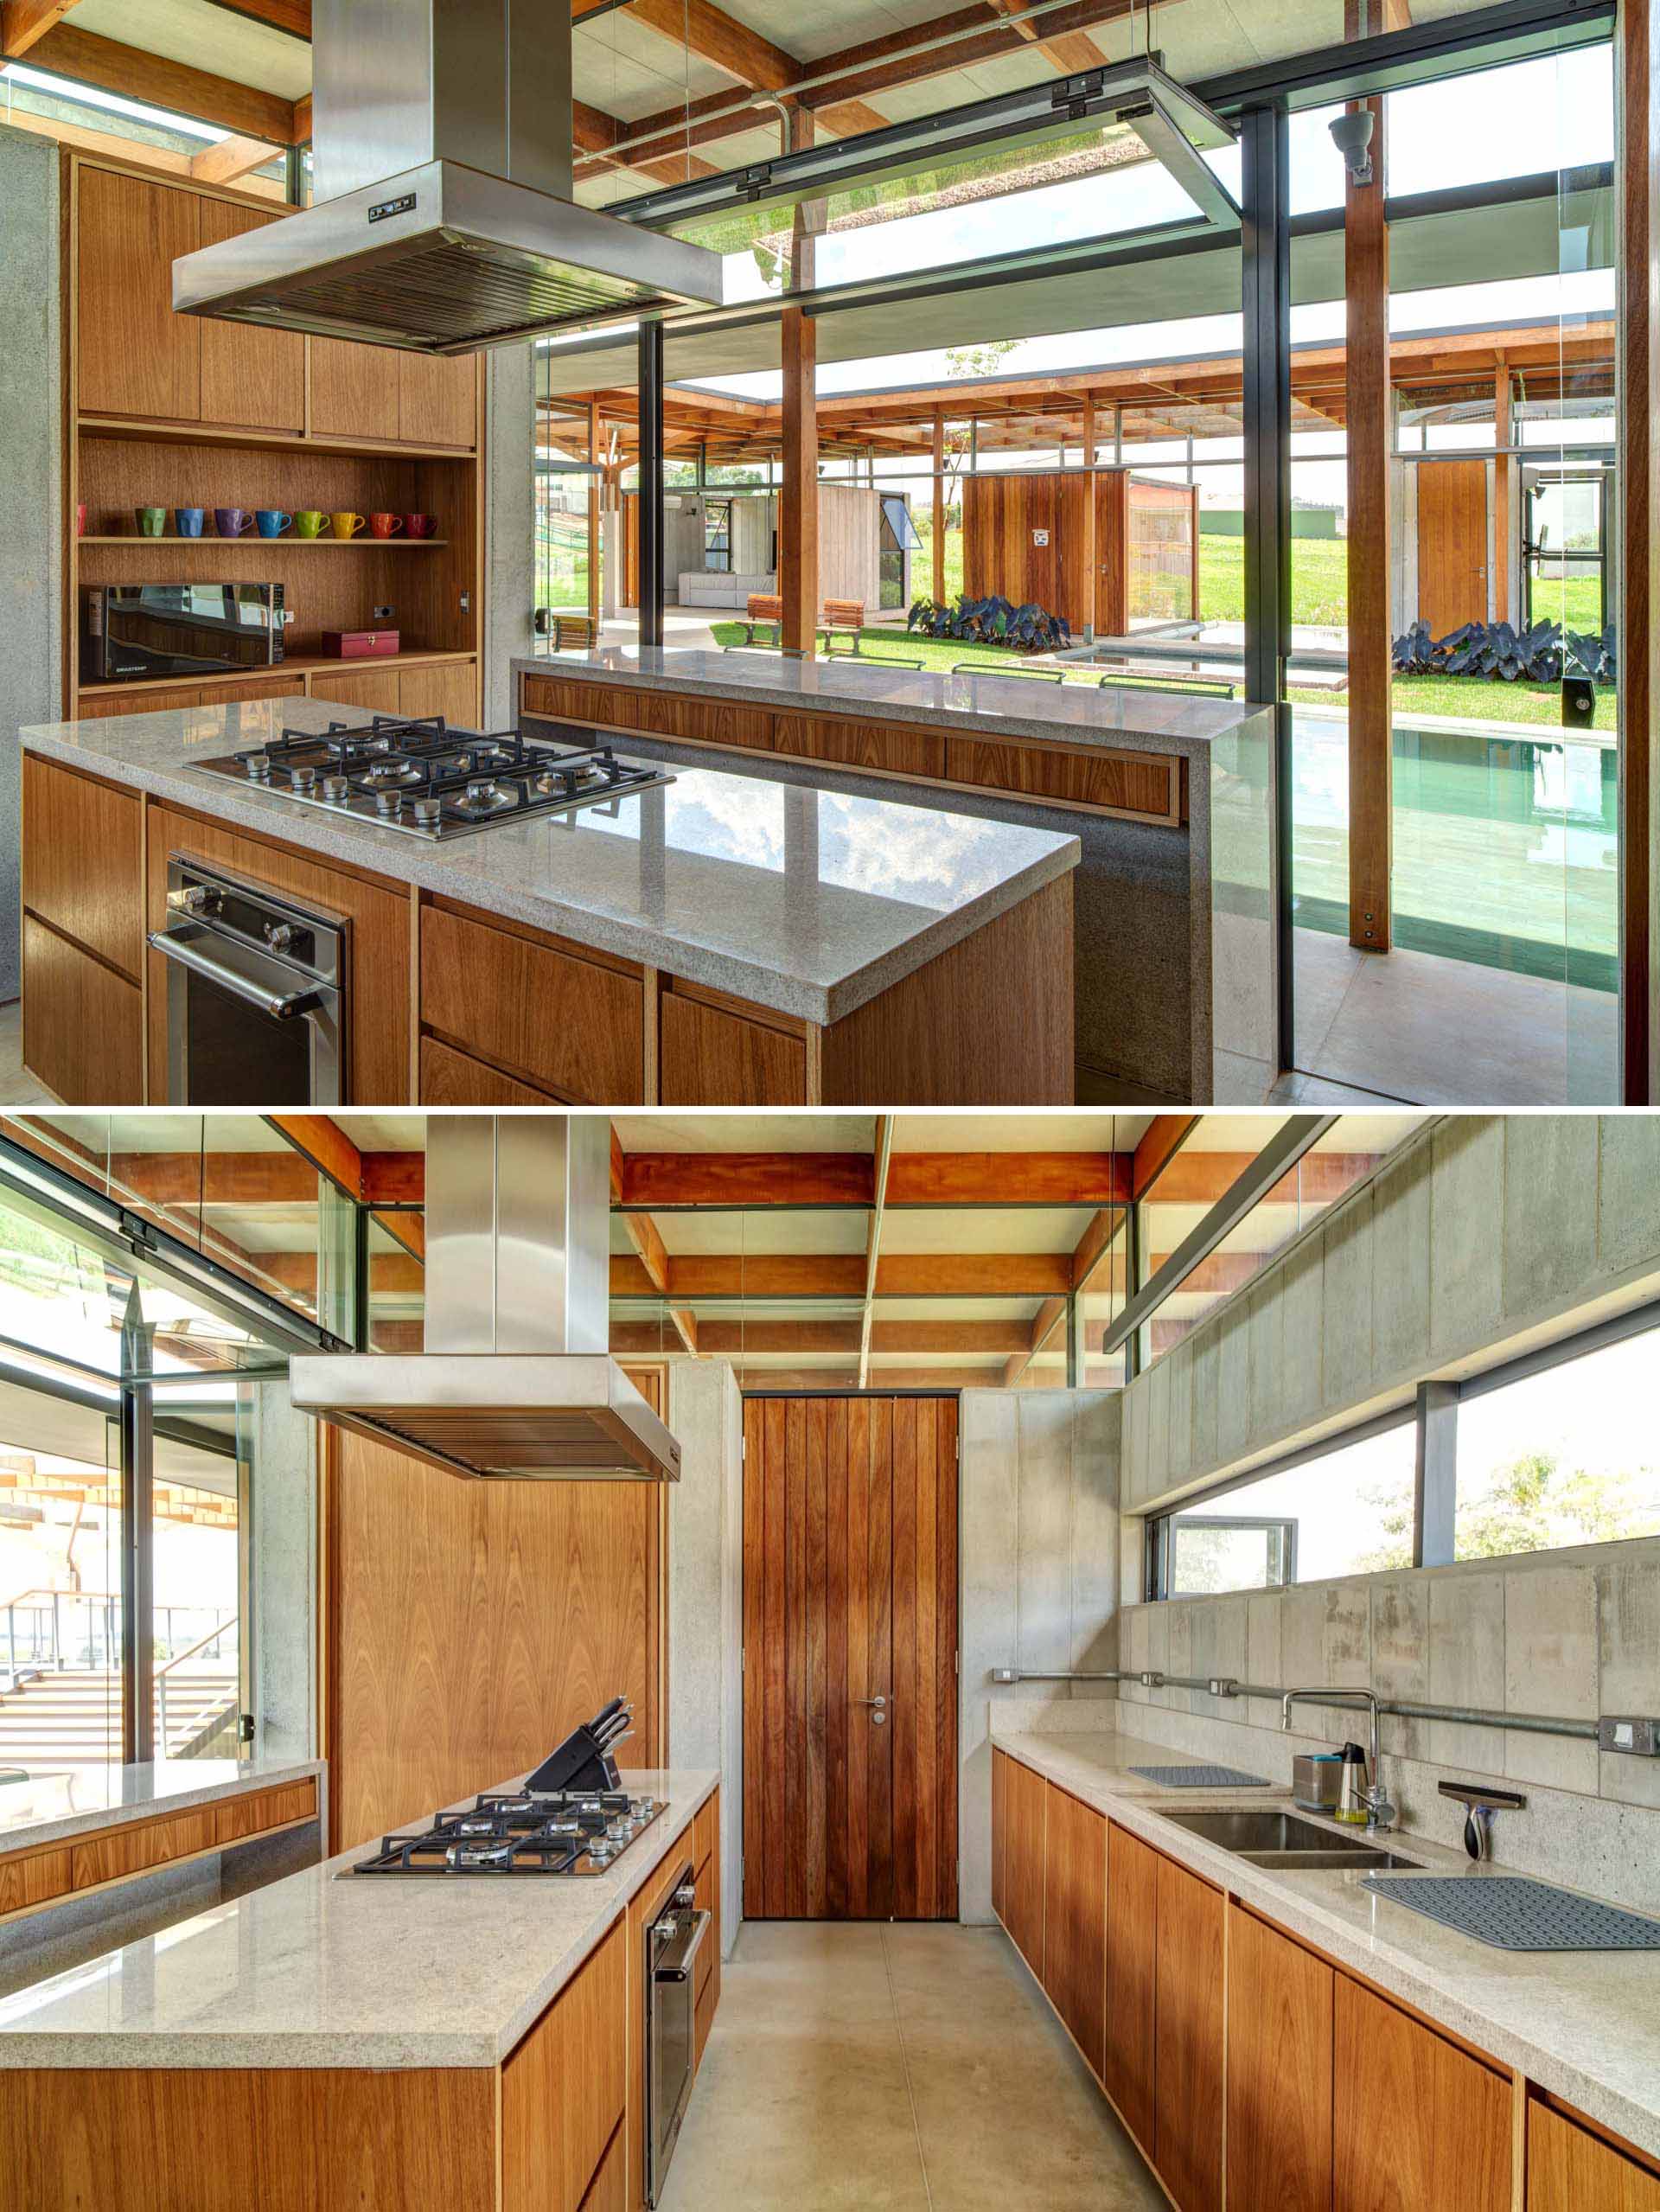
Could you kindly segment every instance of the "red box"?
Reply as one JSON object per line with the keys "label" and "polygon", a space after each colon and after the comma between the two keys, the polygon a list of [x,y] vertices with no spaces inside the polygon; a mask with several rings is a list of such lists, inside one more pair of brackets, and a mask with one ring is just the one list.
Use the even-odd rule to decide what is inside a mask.
{"label": "red box", "polygon": [[323,656],[348,659],[390,656],[396,655],[400,649],[400,632],[395,629],[386,630],[361,630],[344,632],[324,631],[321,636]]}

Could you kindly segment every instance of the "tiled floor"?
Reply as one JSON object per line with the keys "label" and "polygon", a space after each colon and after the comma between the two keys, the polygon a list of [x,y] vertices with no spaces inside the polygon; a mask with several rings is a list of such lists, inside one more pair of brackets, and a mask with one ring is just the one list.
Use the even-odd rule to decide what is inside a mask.
{"label": "tiled floor", "polygon": [[1165,2202],[1001,1930],[941,1925],[795,1923],[745,1923],[724,1975],[720,2005],[662,2202],[669,2212],[1006,2212],[1012,2204],[1064,2212],[1136,2212]]}
{"label": "tiled floor", "polygon": [[1299,928],[1295,934],[1296,1067],[1302,1076],[1424,1105],[1516,1106],[1611,1103],[1614,1094],[1616,1002],[1611,994],[1410,950],[1363,954],[1336,936]]}

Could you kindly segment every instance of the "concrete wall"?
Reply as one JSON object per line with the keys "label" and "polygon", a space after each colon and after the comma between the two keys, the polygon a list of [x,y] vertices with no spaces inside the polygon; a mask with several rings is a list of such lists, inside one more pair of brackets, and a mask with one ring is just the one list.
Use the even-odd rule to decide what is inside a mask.
{"label": "concrete wall", "polygon": [[0,413],[5,433],[4,468],[0,468],[0,1001],[16,997],[19,988],[20,770],[15,732],[20,726],[57,719],[61,713],[61,537],[63,515],[59,260],[59,150],[55,143],[0,125]]}
{"label": "concrete wall", "polygon": [[315,1757],[318,1741],[315,1671],[318,1546],[316,1427],[310,1416],[294,1410],[285,1380],[249,1384],[247,1422],[252,1462],[250,1550],[257,1756],[273,1759]]}
{"label": "concrete wall", "polygon": [[534,374],[533,348],[529,342],[494,348],[487,355],[483,457],[485,510],[481,669],[483,727],[507,728],[514,718],[510,660],[534,651],[533,609],[535,592],[533,489]]}
{"label": "concrete wall", "polygon": [[1140,1512],[1413,1398],[1419,1379],[1471,1374],[1512,1353],[1660,1294],[1660,1116],[1517,1115],[1449,1116],[1431,1127],[1124,1391],[1124,1506]]}
{"label": "concrete wall", "polygon": [[740,1867],[743,1832],[742,1578],[742,1403],[732,1368],[725,1361],[680,1361],[670,1364],[667,1422],[682,1447],[682,1473],[669,1505],[669,1759],[675,1767],[716,1767],[721,1773],[721,1926],[725,1950],[736,1941],[742,1910]]}
{"label": "concrete wall", "polygon": [[998,1666],[1063,1671],[1113,1668],[1118,1662],[1120,1398],[1114,1392],[976,1390],[962,1393],[960,1416],[960,1917],[967,1923],[990,1921],[990,1717],[993,1706],[1018,1705],[1044,1728],[1099,1723],[1092,1706],[1114,1696],[1113,1685],[993,1685],[988,1676]]}

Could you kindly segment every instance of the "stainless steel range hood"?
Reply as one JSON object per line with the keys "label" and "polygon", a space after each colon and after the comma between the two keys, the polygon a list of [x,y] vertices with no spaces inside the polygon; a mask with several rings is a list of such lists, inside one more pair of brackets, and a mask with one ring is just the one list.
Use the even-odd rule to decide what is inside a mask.
{"label": "stainless steel range hood", "polygon": [[457,1474],[493,1479],[680,1479],[679,1445],[609,1353],[610,1127],[603,1116],[444,1115],[427,1121],[425,1347],[420,1354],[299,1355],[290,1361],[290,1395],[296,1407]]}
{"label": "stainless steel range hood", "polygon": [[175,310],[436,354],[464,354],[512,339],[722,302],[721,259],[701,246],[648,231],[572,201],[571,18],[567,9],[528,0],[313,0],[314,206],[175,260]]}

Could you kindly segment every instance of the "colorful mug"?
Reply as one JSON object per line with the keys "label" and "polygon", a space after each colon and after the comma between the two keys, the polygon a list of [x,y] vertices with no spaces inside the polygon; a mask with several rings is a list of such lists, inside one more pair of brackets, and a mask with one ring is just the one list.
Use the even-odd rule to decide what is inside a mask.
{"label": "colorful mug", "polygon": [[294,518],[284,510],[257,510],[255,515],[258,532],[261,537],[271,539],[278,537],[291,526]]}
{"label": "colorful mug", "polygon": [[87,510],[86,502],[77,502],[76,515],[76,534],[78,538],[85,535]]}
{"label": "colorful mug", "polygon": [[149,537],[160,537],[165,534],[167,510],[161,507],[139,507],[135,510],[138,534]]}
{"label": "colorful mug", "polygon": [[330,527],[334,537],[339,540],[350,540],[361,533],[366,527],[365,517],[350,511],[338,511],[330,515]]}
{"label": "colorful mug", "polygon": [[182,507],[175,510],[175,519],[177,534],[181,538],[201,539],[204,534],[205,509],[200,507]]}
{"label": "colorful mug", "polygon": [[411,539],[425,539],[436,534],[437,516],[427,513],[410,513],[402,517],[405,533]]}
{"label": "colorful mug", "polygon": [[404,527],[402,519],[393,513],[378,512],[371,515],[368,520],[372,534],[376,539],[386,540],[400,533]]}
{"label": "colorful mug", "polygon": [[216,531],[221,538],[234,538],[244,534],[252,525],[252,519],[247,511],[237,507],[214,508]]}
{"label": "colorful mug", "polygon": [[321,510],[301,510],[293,516],[296,534],[303,539],[316,539],[321,534],[329,517]]}

